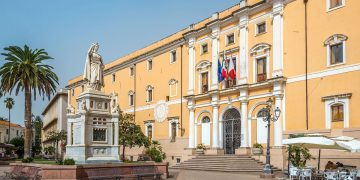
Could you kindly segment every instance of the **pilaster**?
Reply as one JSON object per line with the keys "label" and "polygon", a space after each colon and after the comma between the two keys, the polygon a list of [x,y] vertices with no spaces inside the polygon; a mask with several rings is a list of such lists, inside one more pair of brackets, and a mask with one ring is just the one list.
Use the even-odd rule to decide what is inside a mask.
{"label": "pilaster", "polygon": [[189,143],[188,147],[191,148],[195,148],[195,116],[194,111],[195,111],[193,99],[189,99],[188,101],[189,117]]}
{"label": "pilaster", "polygon": [[239,41],[240,53],[240,77],[238,80],[238,84],[244,84],[248,83],[248,15],[246,14],[242,14],[239,19],[240,37],[240,43]]}
{"label": "pilaster", "polygon": [[212,32],[211,34],[212,44],[212,75],[211,80],[212,78],[211,86],[211,90],[217,90],[219,87],[218,78],[217,71],[218,73],[218,68],[219,50],[219,43],[220,27],[218,24],[214,24],[211,28]]}
{"label": "pilaster", "polygon": [[273,70],[272,77],[283,76],[283,12],[284,4],[283,0],[274,0],[273,3],[272,22],[273,20]]}
{"label": "pilaster", "polygon": [[248,112],[247,108],[248,104],[248,89],[246,88],[241,88],[240,91],[241,112],[241,146],[242,148],[247,147],[249,147],[249,138],[248,125],[248,121],[247,116],[248,118]]}
{"label": "pilaster", "polygon": [[212,97],[212,102],[211,102],[213,109],[213,129],[212,148],[217,148],[221,147],[219,145],[219,116],[218,114],[219,106],[218,104],[219,98],[218,94],[213,94]]}
{"label": "pilaster", "polygon": [[189,58],[188,69],[188,95],[193,95],[195,91],[194,90],[195,78],[194,80],[195,74],[195,46],[194,48],[195,40],[195,36],[190,36],[189,40],[188,41],[188,54]]}

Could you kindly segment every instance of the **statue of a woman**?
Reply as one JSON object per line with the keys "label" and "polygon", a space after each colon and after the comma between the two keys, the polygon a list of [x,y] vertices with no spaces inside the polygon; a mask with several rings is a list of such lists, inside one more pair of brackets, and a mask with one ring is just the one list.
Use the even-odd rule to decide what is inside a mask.
{"label": "statue of a woman", "polygon": [[85,66],[83,78],[87,83],[87,87],[96,90],[100,91],[102,89],[100,88],[104,86],[104,74],[103,76],[104,65],[102,59],[102,57],[98,54],[99,44],[97,43],[93,43],[88,51]]}

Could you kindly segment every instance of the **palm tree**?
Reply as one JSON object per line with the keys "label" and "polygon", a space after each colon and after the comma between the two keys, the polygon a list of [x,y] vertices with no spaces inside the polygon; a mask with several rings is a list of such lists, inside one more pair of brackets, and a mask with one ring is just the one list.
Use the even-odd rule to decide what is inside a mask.
{"label": "palm tree", "polygon": [[7,97],[4,101],[5,105],[8,110],[8,119],[9,123],[8,132],[8,144],[10,141],[10,128],[11,120],[10,115],[11,109],[12,109],[14,105],[14,101],[13,98],[9,97]]}
{"label": "palm tree", "polygon": [[1,79],[0,88],[0,92],[11,94],[14,90],[16,96],[20,91],[24,91],[25,97],[25,109],[24,118],[25,130],[24,153],[24,158],[30,157],[30,144],[31,146],[30,138],[31,134],[32,102],[32,93],[35,101],[37,93],[44,98],[46,97],[50,100],[50,96],[54,94],[56,90],[56,86],[58,83],[58,76],[52,71],[53,67],[44,63],[44,61],[52,59],[44,49],[38,49],[32,50],[26,44],[23,49],[17,46],[11,46],[3,48],[7,53],[2,53],[6,61],[2,67],[0,67],[0,75]]}

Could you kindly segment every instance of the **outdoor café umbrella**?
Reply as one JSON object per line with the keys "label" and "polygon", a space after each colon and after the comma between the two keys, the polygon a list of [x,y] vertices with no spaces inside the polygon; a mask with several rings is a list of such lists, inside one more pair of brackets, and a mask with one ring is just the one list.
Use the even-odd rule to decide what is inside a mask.
{"label": "outdoor caf\u00e9 umbrella", "polygon": [[303,137],[293,138],[283,140],[283,144],[286,145],[301,145],[307,148],[312,149],[319,149],[318,162],[318,170],[320,167],[320,161],[321,153],[321,149],[331,149],[346,150],[350,150],[343,146],[339,145],[336,140],[331,139],[323,136],[311,134]]}

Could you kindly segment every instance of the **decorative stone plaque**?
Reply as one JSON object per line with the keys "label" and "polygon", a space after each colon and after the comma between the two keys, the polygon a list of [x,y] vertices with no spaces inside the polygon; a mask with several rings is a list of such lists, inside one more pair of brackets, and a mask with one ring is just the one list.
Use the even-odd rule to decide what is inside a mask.
{"label": "decorative stone plaque", "polygon": [[161,101],[159,101],[155,107],[154,110],[154,116],[156,121],[159,122],[163,122],[166,118],[168,114],[168,107],[166,103],[167,102]]}

